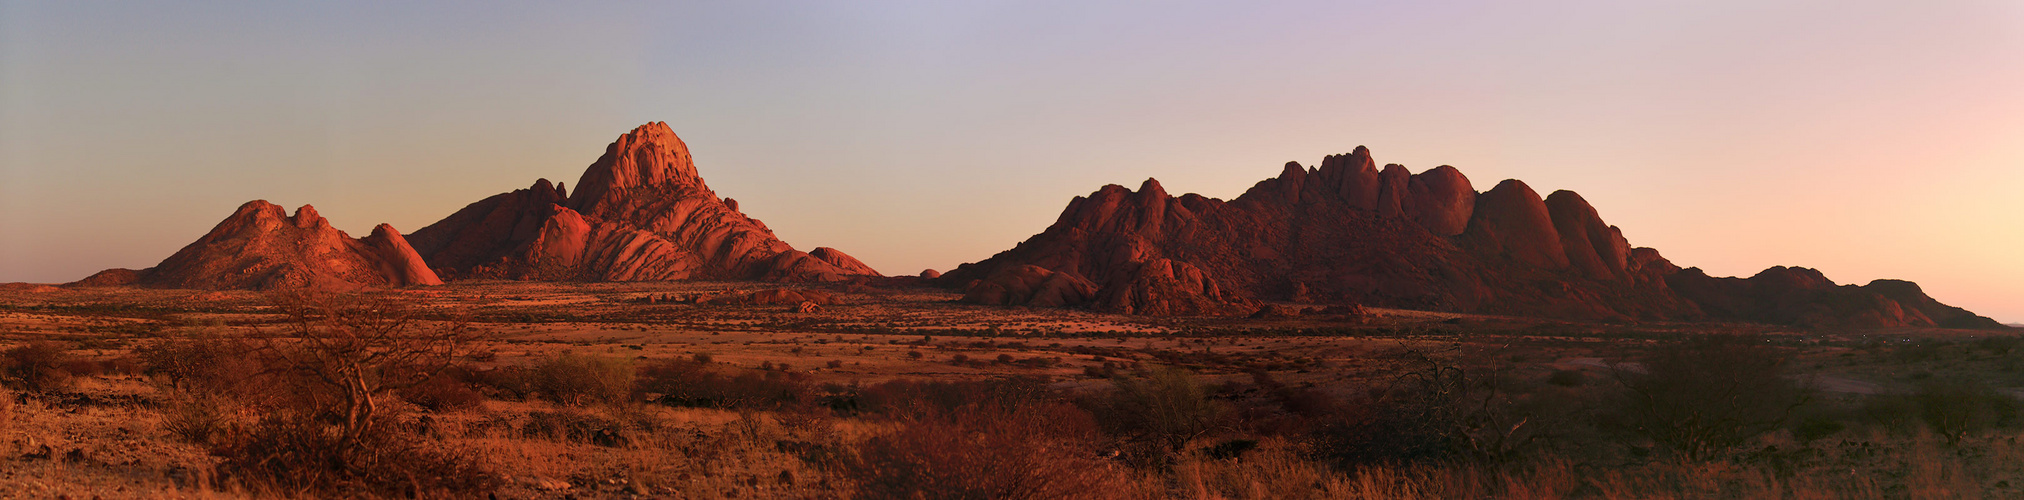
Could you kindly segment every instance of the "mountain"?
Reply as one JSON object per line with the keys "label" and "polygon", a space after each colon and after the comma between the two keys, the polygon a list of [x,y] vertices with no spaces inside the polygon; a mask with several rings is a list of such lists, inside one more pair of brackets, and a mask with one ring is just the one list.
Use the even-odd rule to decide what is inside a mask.
{"label": "mountain", "polygon": [[618,138],[578,179],[574,193],[543,178],[530,187],[482,199],[408,236],[417,251],[440,274],[455,279],[478,278],[569,281],[633,281],[695,279],[801,281],[836,281],[879,274],[850,256],[831,248],[817,248],[815,254],[799,251],[779,239],[763,223],[740,212],[736,200],[718,197],[701,179],[686,144],[662,122],[645,124]]}
{"label": "mountain", "polygon": [[302,206],[291,216],[282,208],[260,199],[242,205],[210,232],[150,269],[108,269],[73,284],[79,286],[138,285],[151,287],[206,289],[353,289],[367,287],[443,284],[399,232],[384,224],[377,226],[371,235],[357,240],[331,226],[312,206]]}
{"label": "mountain", "polygon": [[[1113,184],[1071,201],[1054,224],[1007,251],[944,273],[939,282],[967,289],[966,301],[1013,305],[1030,296],[1103,311],[1143,314],[1227,314],[1256,310],[1256,299],[1599,320],[1733,320],[1813,326],[1993,326],[1994,321],[1936,302],[1908,281],[1880,280],[1863,287],[1839,286],[1804,268],[1775,268],[1750,279],[1710,277],[1696,269],[1680,269],[1652,248],[1634,247],[1576,192],[1556,191],[1543,198],[1521,180],[1505,180],[1480,194],[1460,171],[1446,165],[1415,174],[1396,164],[1378,168],[1367,148],[1325,158],[1317,169],[1289,162],[1278,176],[1261,181],[1229,202],[1193,194],[1171,196],[1152,178],[1133,191]],[[996,292],[1045,284],[1092,283],[1087,294],[1068,284],[1026,295]]]}

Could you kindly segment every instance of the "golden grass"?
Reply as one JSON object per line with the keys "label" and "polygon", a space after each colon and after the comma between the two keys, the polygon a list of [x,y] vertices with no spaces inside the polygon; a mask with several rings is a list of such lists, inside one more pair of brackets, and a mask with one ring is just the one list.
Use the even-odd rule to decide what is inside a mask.
{"label": "golden grass", "polygon": [[[1812,445],[1826,455],[1793,471],[1749,462],[1665,463],[1605,467],[1554,457],[1504,467],[1450,466],[1375,466],[1345,471],[1305,458],[1298,443],[1269,438],[1239,459],[1213,459],[1194,452],[1166,471],[1131,471],[1133,481],[1103,496],[1120,498],[1267,499],[1597,498],[1607,499],[1787,498],[1967,498],[2018,493],[2024,485],[2024,448],[2015,432],[1976,436],[1954,448],[1932,434],[1895,435],[1873,430],[1853,430]],[[851,498],[855,485],[820,462],[821,453],[846,453],[873,436],[901,429],[887,422],[803,414],[675,408],[646,405],[570,409],[545,402],[488,401],[481,409],[433,415],[433,432],[451,445],[481,455],[497,474],[509,478],[503,497],[575,495],[580,498],[620,498],[631,495],[689,498]],[[206,490],[210,458],[201,447],[180,441],[163,427],[166,408],[107,405],[62,406],[33,397],[18,404],[12,393],[0,393],[0,497],[95,496],[106,498],[244,498],[244,494]],[[568,411],[623,426],[626,440],[617,446],[602,446],[556,435],[528,435],[524,429],[531,414]],[[153,392],[148,382],[128,378],[81,378],[78,390],[102,396]],[[1788,450],[1802,448],[1788,438],[1774,436],[1757,444]],[[31,458],[45,446],[53,453],[49,459]],[[1859,447],[1870,454],[1834,451]],[[81,459],[63,460],[74,449]]]}

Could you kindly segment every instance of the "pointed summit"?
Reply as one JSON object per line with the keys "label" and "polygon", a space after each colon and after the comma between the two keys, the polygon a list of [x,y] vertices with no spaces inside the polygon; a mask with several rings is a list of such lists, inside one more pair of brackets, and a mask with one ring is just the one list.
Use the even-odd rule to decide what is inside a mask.
{"label": "pointed summit", "polygon": [[416,250],[449,278],[499,278],[553,280],[624,281],[691,279],[752,279],[830,281],[877,273],[839,252],[826,252],[827,258],[799,251],[777,238],[763,223],[740,212],[738,204],[711,191],[700,177],[685,143],[663,122],[653,122],[621,135],[582,175],[572,191],[540,180],[532,188],[497,195],[473,204],[409,236]]}
{"label": "pointed summit", "polygon": [[698,173],[686,144],[663,122],[653,122],[635,128],[608,145],[605,153],[582,174],[566,206],[581,212],[593,212],[597,205],[630,191],[646,188],[664,188],[676,186],[691,186],[707,190]]}
{"label": "pointed summit", "polygon": [[1141,185],[1137,192],[1142,196],[1147,196],[1164,197],[1168,196],[1162,185],[1154,178],[1148,177]]}

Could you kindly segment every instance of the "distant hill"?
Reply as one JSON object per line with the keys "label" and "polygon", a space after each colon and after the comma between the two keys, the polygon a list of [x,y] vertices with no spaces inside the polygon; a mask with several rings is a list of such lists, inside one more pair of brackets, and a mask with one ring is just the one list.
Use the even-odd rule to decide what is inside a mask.
{"label": "distant hill", "polygon": [[74,284],[81,286],[141,285],[149,287],[203,289],[353,289],[367,287],[438,285],[442,283],[398,231],[382,223],[368,237],[356,239],[330,225],[312,206],[304,205],[291,216],[282,208],[261,199],[245,203],[209,233],[153,267],[139,270],[107,269]]}

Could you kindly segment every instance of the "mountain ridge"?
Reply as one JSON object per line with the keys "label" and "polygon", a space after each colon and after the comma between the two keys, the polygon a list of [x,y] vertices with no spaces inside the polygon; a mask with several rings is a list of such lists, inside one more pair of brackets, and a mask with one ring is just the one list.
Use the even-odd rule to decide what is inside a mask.
{"label": "mountain ridge", "polygon": [[[943,273],[940,284],[972,290],[979,286],[1003,288],[1043,273],[1060,273],[1099,287],[1072,305],[1113,312],[1167,314],[1233,314],[1262,299],[1613,321],[1747,321],[1810,326],[1907,326],[1994,327],[1995,321],[1935,301],[1911,283],[1885,279],[1862,287],[1836,285],[1811,269],[1775,267],[1750,278],[1714,278],[1694,268],[1679,268],[1652,248],[1633,246],[1579,194],[1561,189],[1543,197],[1522,181],[1509,178],[1480,193],[1459,170],[1445,165],[1415,174],[1394,163],[1378,169],[1367,148],[1325,157],[1317,168],[1289,161],[1278,175],[1260,181],[1230,201],[1192,194],[1169,196],[1156,179],[1147,179],[1137,191],[1112,184],[1071,200],[1054,224],[1005,251]],[[1129,274],[1151,262],[1191,267],[1189,282],[1209,285],[1180,287],[1136,283]],[[1094,296],[1144,296],[1196,305],[1178,308],[1096,301]]]}

